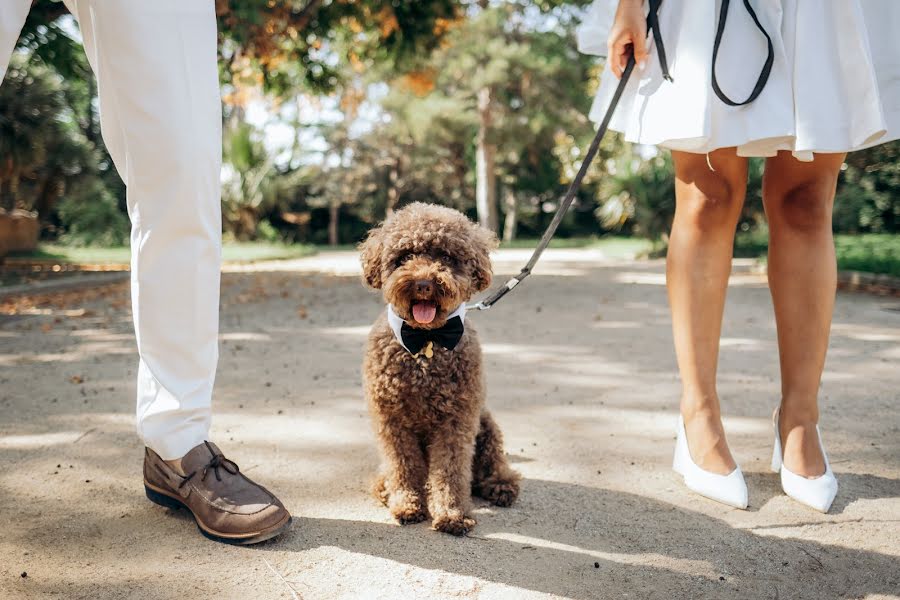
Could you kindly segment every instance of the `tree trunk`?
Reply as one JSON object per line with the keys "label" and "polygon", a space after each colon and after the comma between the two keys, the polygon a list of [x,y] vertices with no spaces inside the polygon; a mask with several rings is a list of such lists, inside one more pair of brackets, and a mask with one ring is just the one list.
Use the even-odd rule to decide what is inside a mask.
{"label": "tree trunk", "polygon": [[14,175],[14,165],[12,157],[8,157],[0,170],[0,207],[10,213],[15,207],[15,194],[13,181]]}
{"label": "tree trunk", "polygon": [[[19,177],[14,170],[8,178],[0,179],[0,207],[4,208],[9,213],[16,209],[17,205],[17,197]],[[5,186],[2,184],[5,180]]]}
{"label": "tree trunk", "polygon": [[487,142],[491,126],[491,90],[488,86],[480,90],[478,94],[479,129],[477,139],[476,166],[476,205],[479,223],[492,231],[496,232],[498,227],[498,213],[496,193],[496,185],[495,162],[496,147]]}
{"label": "tree trunk", "polygon": [[59,192],[64,183],[49,175],[42,175],[35,186],[36,192],[32,210],[38,213],[40,220],[47,221],[51,214],[57,198],[61,195]]}
{"label": "tree trunk", "polygon": [[503,242],[510,242],[515,239],[517,231],[517,199],[514,192],[510,187],[506,187],[504,198],[505,218],[503,234]]}
{"label": "tree trunk", "polygon": [[399,200],[399,185],[398,185],[400,174],[400,159],[398,158],[391,167],[389,174],[389,186],[387,192],[386,219],[392,215]]}
{"label": "tree trunk", "polygon": [[4,209],[10,214],[15,207],[15,196],[12,191],[12,187],[11,183],[8,179],[0,178],[0,208]]}
{"label": "tree trunk", "polygon": [[328,241],[330,246],[335,246],[339,243],[338,234],[338,230],[340,207],[339,203],[334,202],[329,205]]}

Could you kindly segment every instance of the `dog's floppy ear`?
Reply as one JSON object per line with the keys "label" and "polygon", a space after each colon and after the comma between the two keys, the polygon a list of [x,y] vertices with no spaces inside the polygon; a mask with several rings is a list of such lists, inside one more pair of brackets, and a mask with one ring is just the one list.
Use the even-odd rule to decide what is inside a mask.
{"label": "dog's floppy ear", "polygon": [[363,273],[363,278],[366,284],[375,289],[380,289],[382,285],[381,277],[382,267],[381,257],[383,248],[383,227],[379,226],[370,230],[365,240],[358,246]]}
{"label": "dog's floppy ear", "polygon": [[492,279],[492,266],[489,253],[499,246],[499,241],[495,233],[479,225],[473,223],[471,233],[473,242],[472,246],[474,249],[473,256],[474,270],[473,277],[476,283],[476,291],[479,292],[485,290],[491,285]]}

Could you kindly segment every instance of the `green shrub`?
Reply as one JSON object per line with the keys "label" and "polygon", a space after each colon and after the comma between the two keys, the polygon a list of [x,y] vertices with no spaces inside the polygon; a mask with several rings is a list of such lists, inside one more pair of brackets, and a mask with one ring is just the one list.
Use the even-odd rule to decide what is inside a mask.
{"label": "green shrub", "polygon": [[116,199],[100,181],[95,180],[78,193],[66,197],[58,204],[58,214],[64,233],[60,237],[60,243],[73,246],[113,247],[127,244],[130,226],[128,219],[119,207]]}
{"label": "green shrub", "polygon": [[281,242],[283,241],[281,233],[278,229],[276,229],[268,219],[264,219],[259,222],[257,226],[255,239],[259,241],[273,242]]}
{"label": "green shrub", "polygon": [[836,197],[834,212],[834,231],[839,232],[862,232],[881,233],[900,232],[900,140],[849,154],[841,176]]}
{"label": "green shrub", "polygon": [[900,277],[900,234],[868,234],[852,236],[848,235],[836,236],[835,242],[838,265],[841,270],[850,270],[884,274]]}
{"label": "green shrub", "polygon": [[619,230],[655,240],[667,238],[675,209],[675,201],[671,157],[667,151],[648,158],[642,158],[631,148],[608,166],[608,175],[601,183],[600,194],[604,199],[603,204],[594,212],[604,229]]}

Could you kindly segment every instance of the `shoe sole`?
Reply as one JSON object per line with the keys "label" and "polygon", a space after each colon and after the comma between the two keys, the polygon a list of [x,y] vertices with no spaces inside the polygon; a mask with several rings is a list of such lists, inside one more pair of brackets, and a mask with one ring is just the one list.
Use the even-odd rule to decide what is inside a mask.
{"label": "shoe sole", "polygon": [[145,482],[145,494],[150,501],[160,506],[174,510],[185,509],[190,513],[200,531],[206,538],[218,542],[233,545],[251,545],[264,542],[280,535],[290,529],[292,525],[292,519],[290,515],[285,521],[265,530],[242,535],[226,534],[207,529],[186,504],[164,491]]}

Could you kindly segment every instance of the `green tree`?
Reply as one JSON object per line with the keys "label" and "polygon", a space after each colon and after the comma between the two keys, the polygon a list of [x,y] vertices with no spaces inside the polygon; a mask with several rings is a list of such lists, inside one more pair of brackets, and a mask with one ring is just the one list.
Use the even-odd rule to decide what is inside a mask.
{"label": "green tree", "polygon": [[63,109],[63,101],[57,81],[45,70],[36,70],[32,73],[27,72],[23,58],[16,56],[10,65],[5,85],[0,87],[0,104],[3,108],[0,114],[0,204],[9,211],[15,209],[19,184],[24,176],[43,162],[47,153],[48,141],[57,135],[58,125],[54,118],[47,119],[47,115],[56,115]]}
{"label": "green tree", "polygon": [[[69,226],[76,211],[72,208],[79,202],[94,202],[88,209],[95,217],[100,212],[109,212],[104,222],[116,224],[114,234],[93,236],[78,234],[79,244],[90,237],[100,243],[105,239],[120,239],[126,230],[124,186],[101,139],[96,97],[96,84],[80,41],[72,37],[67,26],[68,11],[61,2],[38,0],[33,5],[18,42],[12,65],[0,90],[0,96],[10,95],[10,101],[0,101],[0,121],[8,120],[23,128],[28,122],[20,116],[23,109],[33,112],[43,124],[42,129],[30,135],[29,142],[34,149],[42,149],[41,159],[26,168],[20,157],[16,159],[29,175],[18,183],[18,204],[37,211],[47,231],[54,235]],[[53,89],[51,102],[43,103],[30,96],[47,92],[48,86]],[[67,211],[57,211],[57,201],[64,198]],[[15,138],[4,135],[0,143],[16,144]],[[93,198],[88,190],[102,191],[103,197]],[[87,222],[98,224],[105,219],[90,218]],[[24,84],[34,89],[20,89]]]}
{"label": "green tree", "polygon": [[[435,182],[446,177],[455,184],[455,197],[435,196],[438,201],[460,205],[473,201],[481,224],[496,230],[499,224],[498,192],[502,192],[505,216],[504,237],[511,240],[520,221],[520,204],[536,228],[548,203],[552,206],[574,173],[572,159],[589,141],[592,127],[585,117],[590,101],[586,88],[592,61],[576,53],[570,34],[571,22],[556,14],[541,15],[532,2],[483,2],[447,33],[445,44],[420,64],[416,70],[392,81],[392,91],[382,103],[391,123],[377,132],[410,149]],[[612,146],[606,144],[602,156],[607,157]],[[450,187],[432,184],[431,189]]]}
{"label": "green tree", "polygon": [[835,231],[858,233],[856,232],[893,233],[900,232],[900,140],[868,149],[848,154],[835,201],[834,218]]}
{"label": "green tree", "polygon": [[368,0],[217,0],[224,80],[237,85],[262,85],[268,93],[288,97],[302,90],[329,92],[341,87],[344,65],[349,64],[360,70],[373,68],[377,65],[389,65],[391,69],[403,70],[419,56],[437,47],[449,24],[461,15],[463,3],[458,0],[396,0],[389,2]]}
{"label": "green tree", "polygon": [[[245,99],[244,90],[260,90],[286,102],[301,94],[341,92],[345,82],[342,75],[374,70],[378,65],[399,70],[419,55],[436,47],[448,25],[462,13],[462,4],[454,0],[380,2],[375,0],[216,0],[219,23],[222,78],[226,86],[226,99],[240,108]],[[23,172],[42,162],[48,167],[72,167],[66,156],[83,160],[81,169],[98,175],[117,200],[111,204],[106,197],[99,205],[116,207],[124,214],[124,189],[103,146],[96,111],[96,86],[80,42],[68,34],[68,12],[60,0],[35,0],[17,48],[32,58],[25,75],[38,68],[58,75],[57,88],[46,102],[36,96],[43,88],[32,89],[33,98],[14,105],[0,105],[0,119],[11,135],[2,135],[4,164],[0,166],[0,196],[8,204]],[[226,159],[235,158],[223,194],[226,226],[240,237],[252,236],[261,215],[277,212],[269,204],[293,195],[304,186],[305,171],[275,169],[258,140],[252,143],[249,129],[234,122],[228,110]],[[34,135],[36,128],[59,120],[67,121],[81,130],[80,151],[73,152],[70,144],[43,145],[44,137]],[[66,204],[67,223],[75,212],[71,198]],[[44,206],[48,203],[30,198],[22,203]],[[12,94],[13,86],[8,83],[1,91]],[[54,220],[56,216],[42,211],[42,218]],[[59,188],[48,183],[43,189]],[[13,116],[13,107],[21,113]]]}
{"label": "green tree", "polygon": [[8,210],[18,207],[38,210],[41,215],[51,214],[56,200],[64,194],[67,185],[81,178],[97,178],[97,171],[93,167],[98,158],[92,145],[75,125],[72,112],[68,109],[60,77],[41,64],[30,63],[28,55],[18,54],[13,57],[4,85],[0,87],[0,155],[0,193],[2,206]]}

